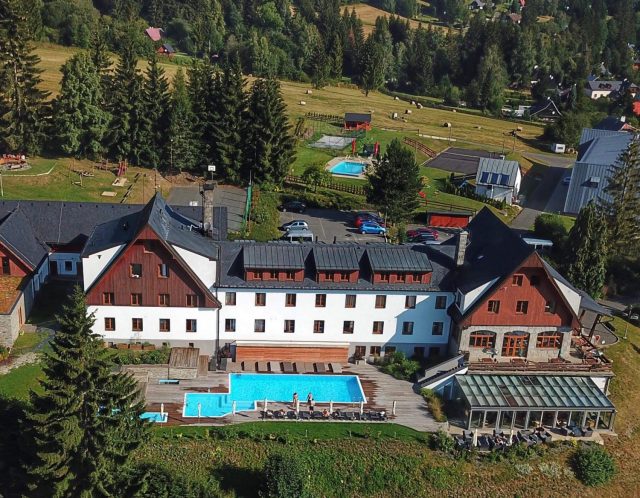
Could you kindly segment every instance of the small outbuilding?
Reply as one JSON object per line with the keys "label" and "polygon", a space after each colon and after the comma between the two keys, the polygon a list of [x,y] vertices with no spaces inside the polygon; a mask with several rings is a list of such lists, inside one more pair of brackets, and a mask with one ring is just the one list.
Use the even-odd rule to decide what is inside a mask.
{"label": "small outbuilding", "polygon": [[145,33],[152,41],[157,42],[161,40],[164,33],[164,31],[160,28],[152,27],[148,27],[145,31]]}
{"label": "small outbuilding", "polygon": [[371,125],[372,117],[370,113],[345,113],[344,118],[344,130],[360,130],[371,131]]}
{"label": "small outbuilding", "polygon": [[501,159],[485,158],[481,158],[479,162],[476,178],[476,194],[495,200],[503,200],[509,204],[513,204],[517,197],[521,185],[522,177],[520,166],[517,161]]}
{"label": "small outbuilding", "polygon": [[157,50],[157,53],[163,55],[170,57],[172,57],[176,52],[174,48],[170,45],[165,43],[166,44],[162,44]]}

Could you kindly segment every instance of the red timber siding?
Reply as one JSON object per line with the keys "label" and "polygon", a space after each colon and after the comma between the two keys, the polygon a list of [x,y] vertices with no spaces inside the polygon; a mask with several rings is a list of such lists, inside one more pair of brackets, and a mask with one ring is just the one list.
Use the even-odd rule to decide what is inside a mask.
{"label": "red timber siding", "polygon": [[429,213],[428,216],[427,223],[429,226],[440,227],[454,227],[465,228],[470,221],[471,215],[467,214],[453,213]]}
{"label": "red timber siding", "polygon": [[[158,306],[158,294],[169,294],[170,306],[175,307],[186,307],[186,294],[194,294],[198,296],[199,307],[218,307],[213,299],[207,294],[202,289],[162,243],[150,228],[146,227],[139,234],[137,240],[128,247],[124,251],[90,290],[87,295],[87,305],[102,305],[103,292],[114,292],[114,306],[131,305],[131,293],[137,293],[142,294],[142,306]],[[131,278],[129,265],[134,263],[142,264],[142,278]],[[158,268],[159,264],[166,264],[169,269],[169,278],[161,278],[158,274]]]}
{"label": "red timber siding", "polygon": [[[4,246],[0,244],[0,257],[9,257],[9,271],[8,275],[19,277],[23,277],[29,275],[31,275],[32,271],[29,267]],[[2,267],[0,264],[0,274],[2,274]]]}
{"label": "red timber siding", "polygon": [[245,270],[245,281],[291,281],[300,282],[304,280],[304,269],[296,270],[294,272],[294,279],[287,279],[287,273],[284,271],[276,271],[276,278],[271,278],[270,276],[271,270],[251,269],[253,270]]}
{"label": "red timber siding", "polygon": [[[319,283],[326,282],[345,282],[354,283],[358,281],[359,271],[354,271],[337,272],[325,271],[321,271],[317,273],[317,280]],[[344,281],[341,277],[342,273],[348,273],[348,279]]]}
{"label": "red timber siding", "polygon": [[280,347],[276,346],[236,346],[236,357],[235,361],[294,361],[317,362],[337,362],[346,363],[348,360],[348,347],[304,347],[284,346]]}
{"label": "red timber siding", "polygon": [[[555,327],[576,325],[573,314],[571,310],[544,270],[537,254],[534,253],[524,262],[522,266],[506,279],[499,288],[490,295],[484,296],[478,307],[464,322],[465,326],[481,325],[508,326],[546,326]],[[517,301],[528,301],[528,307],[527,314],[516,314]],[[495,300],[500,301],[499,313],[489,313],[488,308],[488,300]],[[546,300],[555,302],[555,313],[545,313],[545,309]],[[513,275],[523,275],[522,286],[512,285]],[[538,285],[532,285],[531,281],[532,277],[538,277]]]}
{"label": "red timber siding", "polygon": [[373,275],[373,283],[388,283],[392,284],[397,283],[414,283],[427,284],[431,282],[431,272],[418,273],[419,277],[418,279],[414,279],[414,273],[408,273],[404,274],[404,280],[399,276],[403,274],[393,273],[388,273],[383,275],[388,276],[388,280],[384,280],[381,273],[375,272]]}

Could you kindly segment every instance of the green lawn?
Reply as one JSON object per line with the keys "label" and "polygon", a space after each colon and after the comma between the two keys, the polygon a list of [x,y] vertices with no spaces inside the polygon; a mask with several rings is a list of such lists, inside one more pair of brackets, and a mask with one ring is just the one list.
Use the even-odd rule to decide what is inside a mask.
{"label": "green lawn", "polygon": [[21,335],[16,340],[12,349],[12,356],[18,356],[34,350],[38,345],[48,337],[48,334],[45,332],[26,332]]}
{"label": "green lawn", "polygon": [[43,375],[41,364],[34,364],[24,365],[15,369],[4,375],[0,375],[0,396],[4,396],[12,398],[16,398],[22,400],[28,400],[30,390],[33,389],[37,391],[40,390],[38,381]]}

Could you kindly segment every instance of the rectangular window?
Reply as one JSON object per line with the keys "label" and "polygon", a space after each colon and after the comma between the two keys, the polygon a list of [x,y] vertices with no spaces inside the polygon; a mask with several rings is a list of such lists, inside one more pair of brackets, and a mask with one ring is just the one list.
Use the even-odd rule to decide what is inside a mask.
{"label": "rectangular window", "polygon": [[402,327],[402,335],[411,335],[413,334],[414,326],[414,322],[410,321],[404,321]]}
{"label": "rectangular window", "polygon": [[469,346],[475,348],[494,348],[495,344],[496,334],[492,332],[486,331],[477,331],[470,334]]}
{"label": "rectangular window", "polygon": [[447,297],[445,296],[436,296],[435,307],[435,309],[445,309],[447,304]]}
{"label": "rectangular window", "polygon": [[384,295],[377,295],[375,299],[375,308],[380,309],[385,308],[386,306],[386,296]]}
{"label": "rectangular window", "polygon": [[413,282],[420,283],[422,282],[422,274],[420,273],[414,273],[412,276]]}
{"label": "rectangular window", "polygon": [[404,283],[406,280],[406,274],[404,273],[398,273],[396,276],[396,282]]}
{"label": "rectangular window", "polygon": [[161,306],[170,306],[170,298],[169,294],[159,294],[158,297],[158,305]]}
{"label": "rectangular window", "polygon": [[285,280],[286,280],[290,281],[295,279],[295,271],[288,270],[286,271],[285,272]]}
{"label": "rectangular window", "polygon": [[266,306],[266,293],[256,293],[255,296],[255,306]]}
{"label": "rectangular window", "polygon": [[132,318],[132,330],[136,332],[140,332],[143,331],[143,319],[141,318]]}
{"label": "rectangular window", "polygon": [[386,356],[392,354],[396,352],[396,347],[394,346],[386,346],[384,350]]}
{"label": "rectangular window", "polygon": [[288,307],[295,307],[296,305],[296,294],[286,294],[285,302],[285,306]]}
{"label": "rectangular window", "polygon": [[354,332],[354,321],[344,321],[343,324],[343,334],[353,334]]}
{"label": "rectangular window", "polygon": [[225,304],[229,306],[235,306],[236,304],[236,293],[234,292],[227,292],[225,295]]}
{"label": "rectangular window", "polygon": [[254,332],[259,333],[264,333],[266,329],[266,323],[264,319],[255,319],[254,322]]}
{"label": "rectangular window", "polygon": [[521,314],[527,314],[528,310],[528,301],[517,301],[516,308],[516,313]]}
{"label": "rectangular window", "polygon": [[538,335],[536,342],[536,347],[546,349],[560,349],[562,342],[562,337],[561,333],[557,332],[543,332]]}
{"label": "rectangular window", "polygon": [[108,305],[113,305],[114,303],[114,293],[112,292],[104,292],[102,302],[103,300],[103,304]]}
{"label": "rectangular window", "polygon": [[158,265],[158,276],[161,278],[168,278],[169,276],[169,270],[168,265],[163,263]]}
{"label": "rectangular window", "polygon": [[189,307],[198,307],[198,296],[195,294],[187,294],[186,297],[186,306]]}
{"label": "rectangular window", "polygon": [[379,346],[371,346],[370,349],[370,356],[379,357],[381,353],[381,347]]}
{"label": "rectangular window", "polygon": [[345,308],[355,308],[356,306],[356,295],[346,295],[345,298]]}
{"label": "rectangular window", "polygon": [[72,261],[65,261],[64,264],[64,268],[65,272],[72,272],[73,268],[73,264]]}
{"label": "rectangular window", "polygon": [[[272,270],[268,272],[268,278],[268,279],[273,280],[277,280],[278,278],[278,272]],[[263,272],[263,279],[264,277],[264,276],[267,272]]]}
{"label": "rectangular window", "polygon": [[159,331],[162,332],[170,332],[170,319],[165,318],[161,318],[160,320],[159,318]]}
{"label": "rectangular window", "polygon": [[389,277],[391,276],[387,273],[379,273],[379,278],[381,282],[389,282]]}
{"label": "rectangular window", "polygon": [[[197,320],[195,319],[186,319],[186,332],[197,332]],[[234,329],[235,327],[235,322],[234,324]]]}
{"label": "rectangular window", "polygon": [[545,313],[555,313],[555,311],[556,305],[554,301],[548,300],[545,304],[545,310],[544,308]]}
{"label": "rectangular window", "polygon": [[104,319],[104,323],[105,331],[115,331],[115,318],[111,317],[107,317]]}
{"label": "rectangular window", "polygon": [[135,278],[140,278],[142,275],[142,265],[138,263],[134,263],[130,264],[130,277]]}
{"label": "rectangular window", "polygon": [[5,275],[10,275],[10,258],[5,256],[6,257],[2,257],[2,273]]}
{"label": "rectangular window", "polygon": [[295,320],[285,320],[284,323],[284,332],[287,333],[294,333],[295,331]]}
{"label": "rectangular window", "polygon": [[373,322],[373,326],[372,333],[375,335],[379,335],[383,334],[384,330],[384,322],[382,321],[375,321]]}
{"label": "rectangular window", "polygon": [[325,321],[323,320],[315,320],[314,322],[313,333],[320,334],[324,333],[325,325]]}
{"label": "rectangular window", "polygon": [[432,327],[432,335],[443,335],[444,326],[444,322],[433,322]]}
{"label": "rectangular window", "polygon": [[326,294],[316,294],[315,303],[315,307],[319,307],[323,308],[326,307]]}
{"label": "rectangular window", "polygon": [[499,313],[500,307],[500,301],[498,300],[489,300],[487,306],[487,311],[490,313],[495,314]]}
{"label": "rectangular window", "polygon": [[142,304],[142,294],[140,293],[132,293],[130,297],[130,304],[136,306],[141,306]]}
{"label": "rectangular window", "polygon": [[516,274],[512,276],[512,285],[515,286],[522,286],[523,282],[523,275],[521,274]]}
{"label": "rectangular window", "polygon": [[151,253],[152,251],[152,245],[151,241],[143,241],[143,252],[146,253]]}
{"label": "rectangular window", "polygon": [[405,301],[405,308],[408,309],[414,309],[416,305],[416,296],[406,296]]}
{"label": "rectangular window", "polygon": [[236,320],[234,319],[225,319],[225,332],[235,332],[236,330]]}

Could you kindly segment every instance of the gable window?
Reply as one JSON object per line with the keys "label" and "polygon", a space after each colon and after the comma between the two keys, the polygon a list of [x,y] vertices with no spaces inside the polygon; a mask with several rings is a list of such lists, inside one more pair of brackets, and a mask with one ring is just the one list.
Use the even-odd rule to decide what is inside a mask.
{"label": "gable window", "polygon": [[495,314],[499,313],[500,307],[500,301],[498,300],[489,300],[487,306],[487,311],[490,313]]}
{"label": "gable window", "polygon": [[135,278],[141,278],[142,274],[142,264],[138,263],[131,263],[129,267],[130,271],[130,277]]}
{"label": "gable window", "polygon": [[152,245],[151,241],[143,241],[143,252],[146,253],[151,253],[152,251]]}
{"label": "gable window", "polygon": [[320,334],[324,333],[325,327],[325,321],[323,320],[315,320],[314,323],[313,329],[313,333]]}
{"label": "gable window", "polygon": [[323,308],[326,307],[326,294],[316,294],[315,303],[315,307],[319,307]]}
{"label": "gable window", "polygon": [[295,271],[290,270],[286,270],[288,271],[285,271],[285,280],[286,280],[290,281],[295,279]]}
{"label": "gable window", "polygon": [[198,296],[195,294],[187,294],[186,297],[186,306],[189,307],[197,307],[198,305]]}
{"label": "gable window", "polygon": [[5,256],[3,257],[2,258],[2,273],[5,275],[10,275],[10,258]]}
{"label": "gable window", "polygon": [[195,319],[186,319],[186,332],[196,332],[197,330],[197,320]]}
{"label": "gable window", "polygon": [[295,331],[295,320],[285,320],[284,323],[284,333],[294,333]]}
{"label": "gable window", "polygon": [[375,299],[375,308],[380,309],[385,308],[386,306],[386,296],[384,295],[377,295]]}
{"label": "gable window", "polygon": [[170,306],[170,298],[169,294],[159,294],[158,297],[158,305],[161,306]]}
{"label": "gable window", "polygon": [[522,286],[523,282],[523,275],[521,274],[516,274],[512,276],[512,285],[515,286]]}
{"label": "gable window", "polygon": [[255,296],[255,306],[266,306],[266,293],[256,293]]}
{"label": "gable window", "polygon": [[345,308],[355,308],[356,306],[356,295],[346,295],[345,298]]}
{"label": "gable window", "polygon": [[105,331],[115,331],[115,318],[111,317],[107,317],[104,319],[104,323]]}
{"label": "gable window", "polygon": [[168,265],[163,263],[158,265],[158,276],[161,278],[168,278],[169,276],[169,270]]}
{"label": "gable window", "polygon": [[414,322],[410,321],[404,321],[402,325],[402,335],[411,335],[413,334],[414,326]]}
{"label": "gable window", "polygon": [[295,307],[296,305],[297,295],[295,294],[286,294],[285,302],[285,306],[288,307]]}
{"label": "gable window", "polygon": [[170,332],[170,319],[164,318],[160,318],[159,321],[159,331],[162,332]]}
{"label": "gable window", "polygon": [[343,324],[343,334],[353,334],[354,332],[354,321],[344,321]]}
{"label": "gable window", "polygon": [[137,306],[141,306],[142,304],[142,294],[140,293],[132,293],[130,297],[130,301],[131,305]]}
{"label": "gable window", "polygon": [[264,319],[255,319],[254,322],[254,332],[259,333],[264,333],[266,329],[266,323]]}
{"label": "gable window", "polygon": [[445,309],[446,307],[447,301],[447,297],[445,296],[436,296],[435,307],[435,309]]}
{"label": "gable window", "polygon": [[545,313],[555,313],[556,305],[555,301],[551,300],[547,300],[545,304],[545,308],[544,309]]}
{"label": "gable window", "polygon": [[379,335],[383,334],[384,330],[384,322],[382,321],[375,321],[373,322],[373,326],[372,333],[375,335]]}
{"label": "gable window", "polygon": [[443,335],[444,326],[444,322],[433,322],[432,327],[432,335]]}
{"label": "gable window", "polygon": [[476,348],[495,348],[496,334],[493,332],[483,330],[481,331],[476,331],[471,333],[469,341],[469,347]]}
{"label": "gable window", "polygon": [[105,305],[113,305],[114,303],[114,293],[112,292],[104,292],[102,298],[102,303]]}
{"label": "gable window", "polygon": [[235,332],[236,330],[236,320],[234,319],[225,319],[225,332]]}
{"label": "gable window", "polygon": [[544,349],[560,349],[562,342],[562,334],[559,332],[550,331],[548,332],[543,332],[538,334],[536,341],[536,347]]}
{"label": "gable window", "polygon": [[143,319],[141,318],[132,318],[132,330],[136,332],[140,332],[143,331]]}
{"label": "gable window", "polygon": [[236,304],[236,293],[234,292],[227,292],[225,295],[225,304],[231,306],[235,306]]}
{"label": "gable window", "polygon": [[517,301],[516,308],[516,313],[519,314],[527,314],[528,310],[528,301]]}
{"label": "gable window", "polygon": [[416,306],[416,296],[406,296],[405,301],[405,308],[408,309],[414,309]]}

